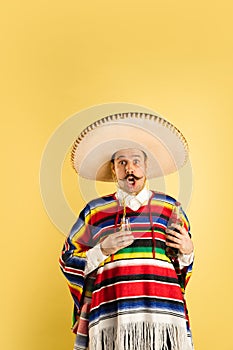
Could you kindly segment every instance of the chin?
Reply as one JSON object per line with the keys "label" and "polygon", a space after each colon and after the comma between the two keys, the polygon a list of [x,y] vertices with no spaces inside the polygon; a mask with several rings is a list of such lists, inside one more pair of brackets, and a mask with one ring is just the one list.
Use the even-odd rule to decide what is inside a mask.
{"label": "chin", "polygon": [[140,192],[142,188],[140,187],[141,188],[136,187],[138,188],[125,188],[124,191],[130,194],[135,195]]}

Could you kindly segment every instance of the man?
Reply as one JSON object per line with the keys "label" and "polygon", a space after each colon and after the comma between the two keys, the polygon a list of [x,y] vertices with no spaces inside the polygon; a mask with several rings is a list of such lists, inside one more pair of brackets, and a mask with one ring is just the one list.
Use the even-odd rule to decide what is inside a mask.
{"label": "man", "polygon": [[[117,185],[117,192],[89,202],[81,212],[79,217],[65,243],[60,260],[60,266],[67,279],[74,302],[74,325],[73,330],[77,334],[74,349],[105,350],[189,350],[193,348],[184,294],[185,287],[191,274],[193,255],[193,245],[189,231],[189,222],[183,211],[179,222],[168,228],[173,209],[178,204],[173,197],[147,189],[147,177],[170,173],[182,165],[187,157],[187,144],[182,134],[172,125],[160,117],[138,113],[126,113],[107,117],[92,124],[81,133],[74,145],[72,156],[73,165],[77,172],[82,176],[103,181],[115,181]],[[174,249],[178,249],[178,254],[170,254]]]}

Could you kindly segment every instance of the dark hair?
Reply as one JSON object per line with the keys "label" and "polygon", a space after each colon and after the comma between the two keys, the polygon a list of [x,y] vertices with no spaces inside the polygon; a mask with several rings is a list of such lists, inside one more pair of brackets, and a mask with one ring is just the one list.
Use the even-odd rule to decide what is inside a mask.
{"label": "dark hair", "polygon": [[[118,151],[114,152],[111,158],[111,163],[114,163],[115,159],[115,156]],[[148,160],[147,159],[147,155],[143,150],[139,150],[143,153],[144,157],[144,161]]]}

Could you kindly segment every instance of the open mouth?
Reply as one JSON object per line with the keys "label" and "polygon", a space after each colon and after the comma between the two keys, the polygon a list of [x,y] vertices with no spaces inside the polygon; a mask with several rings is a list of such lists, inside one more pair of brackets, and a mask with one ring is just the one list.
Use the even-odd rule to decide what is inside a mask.
{"label": "open mouth", "polygon": [[126,179],[129,185],[134,185],[136,181],[136,178],[134,176],[130,175],[129,177],[128,175]]}
{"label": "open mouth", "polygon": [[121,180],[127,181],[126,182],[129,184],[127,185],[134,186],[136,183],[136,181],[142,179],[142,177],[137,177],[136,175],[132,174],[127,174],[125,178]]}

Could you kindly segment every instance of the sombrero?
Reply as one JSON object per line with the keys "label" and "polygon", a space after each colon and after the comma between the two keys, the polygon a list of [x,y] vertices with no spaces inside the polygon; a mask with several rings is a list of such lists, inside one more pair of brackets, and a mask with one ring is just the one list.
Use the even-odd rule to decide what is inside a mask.
{"label": "sombrero", "polygon": [[73,145],[71,155],[71,159],[73,167],[80,176],[89,179],[108,182],[113,181],[110,164],[111,158],[114,153],[121,149],[135,148],[144,151],[147,155],[148,160],[147,171],[147,178],[152,178],[167,175],[176,171],[184,165],[188,157],[188,145],[186,139],[178,129],[172,124],[160,116],[138,112],[129,112],[123,113],[115,114],[101,118],[88,126],[80,133]]}

